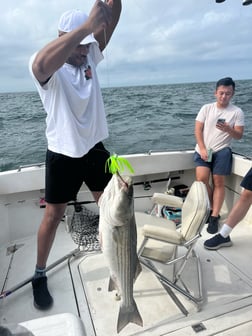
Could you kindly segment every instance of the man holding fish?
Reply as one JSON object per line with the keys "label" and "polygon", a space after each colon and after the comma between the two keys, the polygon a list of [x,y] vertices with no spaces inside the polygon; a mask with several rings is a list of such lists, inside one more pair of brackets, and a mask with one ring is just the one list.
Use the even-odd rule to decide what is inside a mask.
{"label": "man holding fish", "polygon": [[111,176],[110,172],[105,173],[105,163],[109,156],[101,141],[108,137],[108,130],[102,97],[96,72],[96,67],[103,57],[102,52],[107,45],[119,21],[121,10],[121,0],[96,0],[88,16],[80,10],[71,10],[66,12],[61,16],[58,27],[58,37],[32,56],[30,62],[30,72],[33,78],[47,115],[46,122],[46,134],[48,145],[46,156],[46,190],[45,194],[46,206],[44,215],[38,233],[37,261],[34,278],[32,282],[35,307],[39,309],[47,309],[52,305],[53,300],[48,290],[45,270],[48,257],[53,243],[57,228],[64,214],[68,202],[75,199],[83,181],[89,187],[97,203]]}

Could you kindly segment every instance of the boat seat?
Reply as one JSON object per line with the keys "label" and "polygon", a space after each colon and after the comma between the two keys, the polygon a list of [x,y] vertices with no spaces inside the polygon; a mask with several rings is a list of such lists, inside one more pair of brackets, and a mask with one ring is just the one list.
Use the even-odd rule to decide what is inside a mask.
{"label": "boat seat", "polygon": [[[162,194],[154,194],[152,198],[153,203],[170,206],[178,206],[176,202],[180,202],[182,208],[181,215],[181,224],[179,228],[170,220],[165,220],[148,214],[136,215],[137,225],[142,226],[142,242],[138,251],[139,258],[141,263],[155,274],[158,279],[172,297],[175,302],[186,316],[188,312],[171,290],[173,288],[196,304],[197,308],[200,309],[200,305],[203,299],[202,288],[202,280],[200,260],[194,249],[195,244],[201,235],[201,231],[210,213],[210,204],[206,187],[204,182],[194,181],[182,205],[181,200],[173,196]],[[195,283],[199,284],[197,289],[189,290],[192,284],[195,288]],[[194,267],[187,263],[194,262]],[[161,272],[159,266],[162,265]]]}
{"label": "boat seat", "polygon": [[19,324],[24,327],[30,331],[35,336],[76,336],[83,336],[87,335],[84,329],[83,323],[82,323],[81,319],[73,314],[67,313],[52,315],[40,318],[26,321]]}

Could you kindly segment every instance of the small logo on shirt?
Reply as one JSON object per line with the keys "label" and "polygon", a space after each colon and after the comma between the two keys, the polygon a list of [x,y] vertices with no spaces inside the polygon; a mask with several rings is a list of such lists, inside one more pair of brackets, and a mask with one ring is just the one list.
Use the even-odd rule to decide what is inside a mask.
{"label": "small logo on shirt", "polygon": [[85,76],[86,80],[88,80],[92,78],[92,73],[90,65],[88,65],[86,70],[83,72],[85,72]]}

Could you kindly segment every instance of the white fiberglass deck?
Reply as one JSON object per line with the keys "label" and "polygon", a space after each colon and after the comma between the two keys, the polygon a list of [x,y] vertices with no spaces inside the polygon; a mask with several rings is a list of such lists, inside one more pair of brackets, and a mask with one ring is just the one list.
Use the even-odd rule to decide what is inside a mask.
{"label": "white fiberglass deck", "polygon": [[[204,328],[199,334],[203,336],[208,335],[251,335],[252,321],[252,269],[251,265],[252,253],[251,245],[252,237],[252,227],[242,223],[232,232],[232,240],[234,244],[231,248],[223,248],[217,251],[208,251],[203,248],[203,241],[210,236],[203,229],[203,236],[199,241],[196,249],[201,259],[203,275],[204,299],[201,311],[198,312],[194,304],[175,292],[188,311],[188,316],[183,315],[154,276],[144,268],[134,286],[134,296],[144,323],[143,328],[130,323],[118,335],[195,335],[194,325],[198,328]],[[87,256],[83,254],[63,262],[48,273],[49,288],[54,298],[54,305],[49,311],[41,312],[34,308],[31,287],[30,283],[0,301],[0,324],[26,321],[55,314],[71,313],[82,318],[88,336],[95,335],[99,336],[116,335],[116,327],[120,301],[114,300],[114,293],[107,292],[108,282],[108,270],[102,253],[92,253]],[[1,289],[9,289],[33,274],[36,254],[36,236],[15,243],[22,246],[13,254],[6,255],[6,247],[1,247],[0,254],[1,271],[0,276]],[[57,233],[56,240],[49,259],[49,264],[69,253],[76,248],[69,235],[61,224]],[[5,278],[10,260],[11,264],[7,280]],[[193,268],[188,271],[189,277],[194,273]],[[46,335],[52,335],[48,329]],[[34,334],[39,336],[43,334]]]}

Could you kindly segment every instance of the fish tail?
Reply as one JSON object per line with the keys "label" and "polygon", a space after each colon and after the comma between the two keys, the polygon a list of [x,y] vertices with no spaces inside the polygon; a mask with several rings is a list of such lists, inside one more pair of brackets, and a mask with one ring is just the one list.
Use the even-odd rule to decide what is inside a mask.
{"label": "fish tail", "polygon": [[119,333],[127,324],[131,322],[141,326],[143,326],[143,323],[142,318],[139,312],[135,301],[133,299],[132,305],[128,307],[122,306],[120,308],[117,324],[117,333]]}

